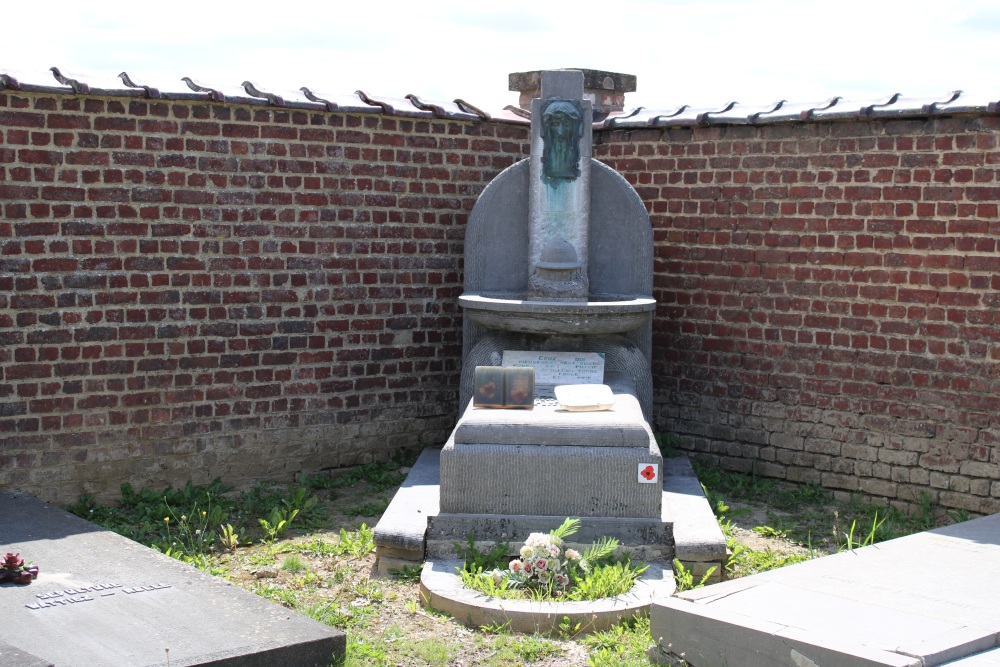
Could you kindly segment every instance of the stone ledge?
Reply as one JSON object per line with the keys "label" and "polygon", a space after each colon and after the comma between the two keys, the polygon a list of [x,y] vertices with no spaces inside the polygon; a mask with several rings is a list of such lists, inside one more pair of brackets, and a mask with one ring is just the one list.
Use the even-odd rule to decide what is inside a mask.
{"label": "stone ledge", "polygon": [[452,614],[456,620],[470,627],[494,625],[505,625],[513,632],[530,633],[549,633],[555,631],[567,617],[571,625],[580,624],[580,633],[589,633],[605,630],[627,619],[646,614],[653,599],[671,596],[675,589],[672,569],[652,563],[630,592],[621,596],[590,601],[566,602],[542,602],[526,600],[509,600],[491,597],[464,587],[457,572],[462,562],[455,560],[427,561],[420,577],[421,602],[426,607]]}
{"label": "stone ledge", "polygon": [[703,563],[724,565],[728,559],[725,537],[721,530],[691,465],[687,458],[677,457],[663,459],[664,492],[663,497],[663,522],[672,522],[674,529],[675,558],[686,563]]}

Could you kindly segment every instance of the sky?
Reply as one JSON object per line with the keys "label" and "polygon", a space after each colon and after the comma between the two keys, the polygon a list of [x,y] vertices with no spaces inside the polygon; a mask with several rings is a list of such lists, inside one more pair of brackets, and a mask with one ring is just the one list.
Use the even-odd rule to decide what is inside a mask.
{"label": "sky", "polygon": [[205,85],[236,86],[248,79],[262,90],[278,92],[307,86],[316,91],[348,94],[360,89],[371,95],[402,97],[411,92],[424,99],[450,101],[459,98],[491,111],[517,102],[517,94],[508,90],[508,73],[541,69],[588,68],[638,75],[638,91],[626,95],[626,108],[672,109],[684,103],[697,108],[720,107],[731,101],[760,106],[782,99],[792,102],[820,101],[836,95],[853,100],[882,98],[891,95],[944,97],[955,89],[1000,96],[1000,3],[995,0],[562,0],[330,0],[242,1],[223,0],[113,1],[9,0],[0,16],[0,73],[42,72],[53,65],[71,74],[128,72],[136,82],[160,85],[188,76]]}

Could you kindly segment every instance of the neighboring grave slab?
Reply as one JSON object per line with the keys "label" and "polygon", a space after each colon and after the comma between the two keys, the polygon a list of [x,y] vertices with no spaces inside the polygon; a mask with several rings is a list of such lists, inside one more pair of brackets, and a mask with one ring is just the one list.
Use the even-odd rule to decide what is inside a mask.
{"label": "neighboring grave slab", "polygon": [[[933,667],[993,651],[1000,641],[1000,606],[997,602],[996,583],[1000,578],[1000,515],[994,515],[682,593],[654,603],[651,613],[651,635],[676,655],[684,654],[694,667],[722,667],[729,665],[764,667],[822,665]],[[983,664],[972,659],[957,664]]]}
{"label": "neighboring grave slab", "polygon": [[328,667],[345,652],[346,639],[344,634],[198,570],[24,494],[5,492],[0,494],[0,553],[15,552],[41,567],[39,577],[30,585],[5,584],[0,589],[0,665],[55,665],[59,667],[133,667],[137,665],[167,665],[168,657],[171,665],[215,665],[229,667]]}

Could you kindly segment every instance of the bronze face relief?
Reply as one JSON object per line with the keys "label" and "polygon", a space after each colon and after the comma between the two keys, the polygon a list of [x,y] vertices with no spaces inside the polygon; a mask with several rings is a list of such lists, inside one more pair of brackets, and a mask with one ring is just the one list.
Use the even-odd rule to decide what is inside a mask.
{"label": "bronze face relief", "polygon": [[578,102],[554,99],[547,101],[542,111],[542,127],[543,149],[542,162],[544,179],[549,180],[574,180],[580,176],[580,140],[582,136],[582,112]]}

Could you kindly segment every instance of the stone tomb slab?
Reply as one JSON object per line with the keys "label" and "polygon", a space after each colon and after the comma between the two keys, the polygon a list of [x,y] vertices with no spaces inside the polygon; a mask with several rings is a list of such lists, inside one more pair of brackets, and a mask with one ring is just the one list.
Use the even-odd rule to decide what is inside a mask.
{"label": "stone tomb slab", "polygon": [[651,429],[645,420],[632,383],[624,374],[608,373],[606,380],[616,402],[611,409],[588,412],[572,412],[562,409],[554,402],[536,404],[533,410],[502,410],[474,407],[470,404],[457,424],[453,435],[455,444],[500,445],[527,445],[648,448],[654,439]]}
{"label": "stone tomb slab", "polygon": [[0,589],[0,667],[38,664],[60,667],[127,667],[168,665],[175,667],[198,665],[233,667],[328,667],[345,654],[346,635],[175,560],[29,496],[6,491],[0,494],[0,553],[15,552],[40,567],[39,577],[29,585],[4,584]]}
{"label": "stone tomb slab", "polygon": [[773,667],[786,665],[935,667],[989,652],[1000,644],[1000,606],[995,582],[1000,581],[1000,515],[995,515],[687,592],[654,603],[651,614],[652,636],[694,667],[711,667],[737,664],[746,667]]}

